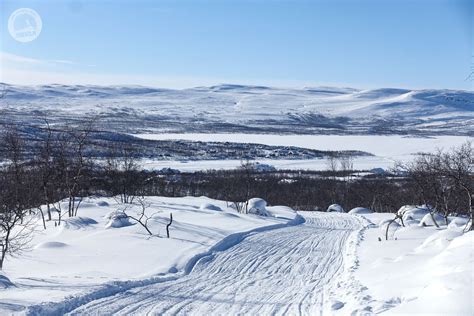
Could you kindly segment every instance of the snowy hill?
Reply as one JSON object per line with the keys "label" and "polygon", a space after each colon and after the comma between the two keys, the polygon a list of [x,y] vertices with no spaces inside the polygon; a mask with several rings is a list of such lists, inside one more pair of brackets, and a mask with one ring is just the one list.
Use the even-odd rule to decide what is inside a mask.
{"label": "snowy hill", "polygon": [[135,133],[148,131],[187,132],[233,132],[347,134],[444,134],[474,135],[474,93],[469,91],[385,89],[365,90],[328,87],[293,89],[224,84],[216,86],[177,90],[132,86],[105,86],[61,85],[23,86],[5,85],[6,95],[0,102],[5,119],[26,120],[41,117],[78,119],[98,116],[104,128]]}

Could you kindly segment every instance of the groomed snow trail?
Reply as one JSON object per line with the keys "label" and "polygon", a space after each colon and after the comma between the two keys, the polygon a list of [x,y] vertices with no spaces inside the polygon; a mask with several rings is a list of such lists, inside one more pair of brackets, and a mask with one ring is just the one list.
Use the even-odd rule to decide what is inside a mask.
{"label": "groomed snow trail", "polygon": [[[191,273],[176,280],[134,288],[118,294],[93,301],[74,310],[69,314],[105,315],[112,314],[131,315],[235,315],[239,314],[266,315],[322,315],[325,299],[324,294],[335,287],[334,281],[344,270],[344,246],[350,235],[364,227],[358,217],[345,214],[325,213],[304,215],[305,224],[272,230],[252,235],[230,249],[205,257],[198,261]],[[340,288],[336,291],[344,291]]]}

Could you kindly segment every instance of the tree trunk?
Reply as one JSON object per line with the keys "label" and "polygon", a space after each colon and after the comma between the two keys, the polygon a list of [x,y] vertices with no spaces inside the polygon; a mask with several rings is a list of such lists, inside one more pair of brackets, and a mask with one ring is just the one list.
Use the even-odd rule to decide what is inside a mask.
{"label": "tree trunk", "polygon": [[167,238],[170,238],[169,228],[171,225],[173,221],[173,217],[171,212],[170,214],[170,221],[167,225],[166,228],[167,234]]}

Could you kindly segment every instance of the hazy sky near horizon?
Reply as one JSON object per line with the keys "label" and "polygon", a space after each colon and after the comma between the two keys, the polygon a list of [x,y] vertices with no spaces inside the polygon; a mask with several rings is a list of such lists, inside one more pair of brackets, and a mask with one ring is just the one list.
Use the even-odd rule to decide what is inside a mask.
{"label": "hazy sky near horizon", "polygon": [[[337,0],[333,1],[233,0],[171,0],[167,1],[137,0],[0,0],[0,81],[18,84],[135,84],[177,88],[224,83],[235,83],[301,87],[313,85],[348,86],[362,88],[389,87],[472,89],[472,81],[468,79],[472,67],[473,43],[473,4],[468,0]],[[7,28],[9,16],[18,8],[32,8],[41,16],[43,27],[39,38],[29,43],[16,42],[10,35]]]}

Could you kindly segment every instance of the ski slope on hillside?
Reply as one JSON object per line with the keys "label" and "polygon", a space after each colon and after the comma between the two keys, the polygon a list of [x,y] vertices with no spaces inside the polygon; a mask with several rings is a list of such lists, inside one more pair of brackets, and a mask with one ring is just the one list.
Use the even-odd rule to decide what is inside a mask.
{"label": "ski slope on hillside", "polygon": [[347,261],[345,254],[348,241],[362,229],[364,222],[361,218],[345,214],[327,213],[305,214],[305,223],[298,225],[252,234],[236,245],[222,252],[211,252],[196,263],[189,274],[175,280],[132,288],[127,288],[113,295],[89,301],[78,298],[71,301],[86,303],[71,310],[74,305],[60,303],[30,308],[30,314],[56,314],[67,312],[72,315],[86,314],[91,315],[148,315],[215,315],[260,314],[268,315],[291,314],[318,315],[325,311],[330,311],[345,314],[352,312],[357,303],[346,304],[348,299],[355,300],[354,296],[346,295],[352,291],[358,292],[357,283],[348,281],[341,287],[340,279],[342,275],[347,275],[347,268],[354,263]]}

